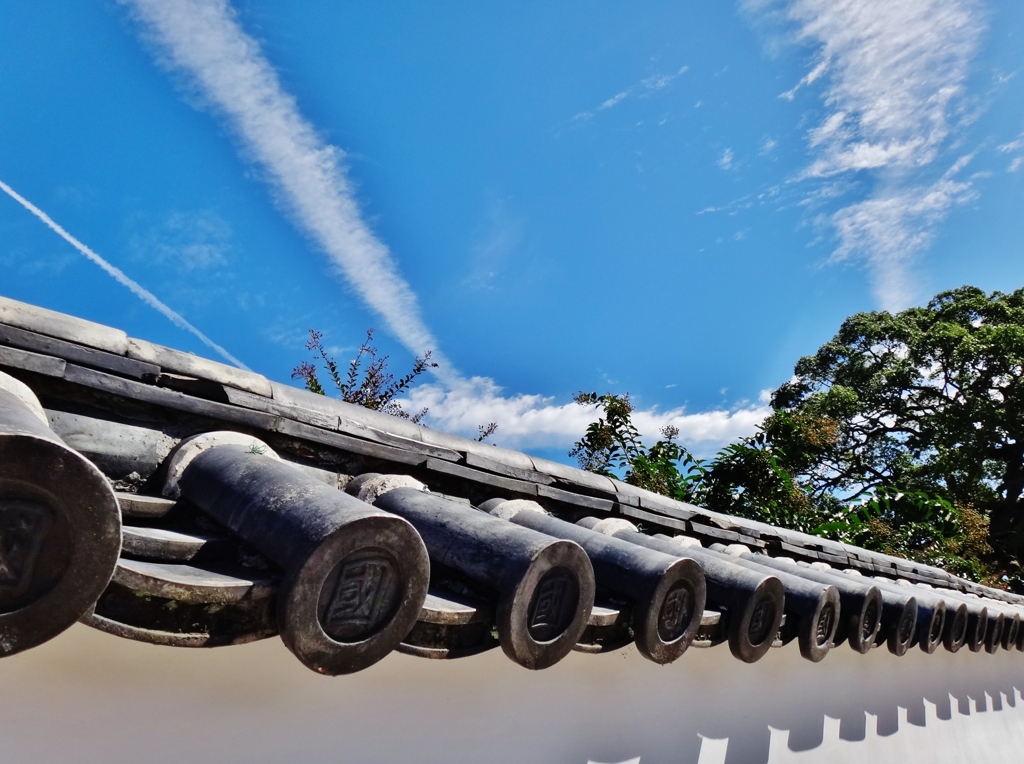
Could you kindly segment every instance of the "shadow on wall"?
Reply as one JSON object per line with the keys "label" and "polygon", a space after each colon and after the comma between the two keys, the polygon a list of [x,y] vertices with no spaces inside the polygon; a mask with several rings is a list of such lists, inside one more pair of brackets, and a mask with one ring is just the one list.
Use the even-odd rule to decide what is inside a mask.
{"label": "shadow on wall", "polygon": [[[764,764],[770,761],[863,761],[869,757],[882,761],[976,761],[987,755],[1017,757],[1024,740],[1024,655],[1018,653],[982,654],[938,652],[930,657],[917,650],[900,659],[878,649],[863,657],[840,647],[818,665],[801,660],[794,646],[771,652],[760,662],[750,667],[732,660],[727,651],[694,651],[680,660],[693,662],[678,675],[668,678],[655,668],[650,674],[635,662],[636,678],[620,677],[623,689],[630,687],[631,695],[618,697],[613,707],[632,721],[657,719],[672,730],[646,729],[643,735],[629,736],[627,745],[605,738],[602,743],[613,756],[591,757],[592,761],[615,762],[640,753],[641,764],[664,762],[683,764]],[[1011,709],[1016,712],[996,721],[993,716]],[[910,734],[928,727],[927,736]]]}
{"label": "shadow on wall", "polygon": [[451,662],[428,661],[395,654],[362,673],[333,679],[316,676],[301,666],[276,639],[250,645],[209,650],[170,649],[134,643],[77,626],[51,643],[0,662],[0,726],[5,762],[72,760],[83,762],[235,762],[323,761],[368,764],[483,762],[490,764],[579,764],[638,760],[642,764],[762,764],[769,761],[891,761],[976,761],[994,755],[1015,761],[1024,742],[1024,653],[924,655],[915,650],[900,660],[879,649],[864,657],[840,647],[817,665],[801,660],[794,644],[771,652],[754,666],[733,660],[726,647],[690,651],[673,665],[660,668],[631,650],[600,656],[574,654],[551,669],[533,674],[509,662],[500,651]]}
{"label": "shadow on wall", "polygon": [[[1024,706],[1018,707],[1024,683],[1024,655],[941,654],[929,657],[918,651],[900,659],[875,651],[866,657],[844,650],[832,654],[821,664],[808,664],[791,651],[785,668],[773,677],[723,679],[717,709],[692,710],[696,716],[687,722],[705,741],[675,755],[652,754],[642,762],[666,761],[740,764],[787,760],[821,761],[826,754],[834,764],[843,752],[851,761],[867,759],[911,761],[978,761],[982,755],[1012,755],[1024,741]],[[1014,737],[998,736],[986,742],[990,749],[974,749],[953,755],[951,749],[960,748],[967,730],[982,720],[980,714],[1001,712],[1006,709],[1019,709],[1011,718],[1019,732]],[[927,728],[929,733],[923,746],[919,735],[910,735],[914,728]],[[718,754],[706,750],[715,739],[727,739],[726,747],[710,746]],[[815,753],[802,759],[785,753]],[[730,707],[728,697],[737,698]]]}

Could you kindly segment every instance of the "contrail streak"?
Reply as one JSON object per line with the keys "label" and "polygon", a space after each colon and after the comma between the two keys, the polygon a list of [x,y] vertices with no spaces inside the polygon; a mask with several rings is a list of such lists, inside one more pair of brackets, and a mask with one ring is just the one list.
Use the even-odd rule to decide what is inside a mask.
{"label": "contrail streak", "polygon": [[247,366],[205,335],[178,313],[166,305],[150,292],[69,233],[44,212],[19,194],[0,179],[0,189],[20,204],[76,249],[88,259],[97,265],[120,284],[127,288],[144,302],[162,314],[176,326],[192,334],[208,347],[237,367],[248,370]]}
{"label": "contrail streak", "polygon": [[417,297],[398,269],[387,247],[364,221],[344,164],[345,152],[326,143],[299,109],[295,98],[282,87],[279,77],[255,40],[242,29],[228,0],[118,0],[132,9],[158,47],[157,60],[167,68],[187,75],[188,80],[228,123],[241,141],[244,157],[263,169],[277,199],[299,226],[325,253],[332,267],[386,323],[391,332],[412,352],[418,355],[430,349],[441,366],[434,372],[450,385],[461,378],[438,350],[436,341],[421,317]]}

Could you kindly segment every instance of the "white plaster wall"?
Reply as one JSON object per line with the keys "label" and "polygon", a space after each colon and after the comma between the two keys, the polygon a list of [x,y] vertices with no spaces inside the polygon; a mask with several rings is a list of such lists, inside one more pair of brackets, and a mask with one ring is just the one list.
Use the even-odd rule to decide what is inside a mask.
{"label": "white plaster wall", "polygon": [[1024,750],[1024,654],[919,653],[897,659],[880,649],[862,657],[840,647],[818,665],[801,660],[794,645],[771,652],[756,665],[734,661],[726,647],[690,651],[670,667],[656,667],[631,649],[602,656],[573,655],[550,670],[531,673],[511,663],[498,651],[454,662],[433,662],[395,654],[368,670],[349,677],[323,678],[302,667],[276,639],[239,647],[198,650],[162,648],[131,642],[77,626],[48,644],[0,662],[0,762],[243,762],[474,763],[585,764],[589,761],[691,764],[790,762],[940,762],[1020,761]]}

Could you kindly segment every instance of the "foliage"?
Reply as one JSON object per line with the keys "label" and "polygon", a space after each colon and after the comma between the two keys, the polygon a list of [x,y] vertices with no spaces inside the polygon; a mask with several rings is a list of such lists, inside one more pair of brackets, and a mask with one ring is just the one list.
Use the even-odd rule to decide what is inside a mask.
{"label": "foliage", "polygon": [[795,480],[785,466],[785,454],[770,444],[763,429],[752,436],[726,446],[712,459],[705,463],[699,494],[695,497],[700,502],[724,512],[811,533],[825,519],[822,511],[811,502],[809,496]]}
{"label": "foliage", "polygon": [[[943,567],[976,580],[998,583],[1000,578],[986,561],[993,551],[987,542],[987,519],[973,508],[955,506],[943,497],[920,490],[901,490],[887,485],[862,494],[857,501],[845,503],[832,494],[816,494],[790,471],[794,464],[805,464],[814,452],[830,442],[835,426],[779,411],[761,426],[756,434],[723,447],[712,459],[698,459],[676,441],[678,430],[670,425],[662,430],[662,439],[648,448],[644,445],[631,418],[633,405],[628,395],[579,393],[574,400],[583,405],[596,405],[603,416],[590,425],[570,453],[583,468],[612,477],[621,476],[626,482],[676,499],[706,506],[712,509]],[[781,432],[805,446],[794,458],[771,440]]]}
{"label": "foliage", "polygon": [[[988,295],[972,286],[937,294],[927,305],[892,314],[885,312],[860,313],[845,320],[836,336],[814,355],[799,359],[794,380],[781,386],[772,397],[776,413],[765,425],[781,449],[812,456],[787,465],[814,496],[835,495],[850,501],[896,486],[907,496],[923,493],[987,518],[990,563],[1016,577],[1024,550],[1024,525],[1021,512],[1024,495],[1024,290]],[[813,446],[803,431],[776,429],[772,419],[785,415],[828,424],[830,435]]]}
{"label": "foliage", "polygon": [[582,406],[596,405],[604,415],[595,422],[590,424],[581,440],[575,443],[568,455],[577,459],[581,469],[612,477],[617,476],[617,472],[624,472],[624,480],[629,483],[658,493],[683,499],[689,496],[689,475],[681,473],[677,465],[690,456],[675,440],[679,429],[670,426],[662,429],[662,438],[648,450],[641,442],[640,435],[631,418],[634,407],[629,395],[587,393],[580,391],[573,399]]}
{"label": "foliage", "polygon": [[[315,361],[322,361],[334,386],[344,401],[419,423],[427,413],[427,407],[410,416],[395,398],[410,388],[415,379],[429,368],[437,368],[437,363],[431,361],[431,351],[426,351],[423,356],[415,358],[411,371],[404,376],[397,379],[388,370],[389,355],[378,356],[378,349],[372,344],[374,329],[370,328],[355,357],[350,361],[346,374],[342,377],[339,366],[323,345],[322,334],[310,328],[306,349],[312,351],[314,362],[302,361],[292,372],[292,378],[304,380],[307,390],[324,396],[326,392],[319,378]],[[363,369],[364,359],[367,363]]]}
{"label": "foliage", "polygon": [[574,396],[574,402],[584,406],[597,405],[604,416],[588,426],[582,439],[576,443],[568,454],[577,459],[581,469],[608,476],[614,476],[613,470],[627,467],[640,452],[639,432],[633,424],[631,418],[634,407],[628,394],[620,395],[607,394],[599,397],[595,392],[587,393],[581,391]]}
{"label": "foliage", "polygon": [[953,573],[998,586],[1003,578],[989,563],[993,551],[987,540],[988,519],[971,507],[958,507],[939,497],[920,491],[901,491],[883,488],[849,506],[832,520],[815,529],[816,534],[891,555],[915,560],[943,568]]}
{"label": "foliage", "polygon": [[[579,392],[573,400],[584,406],[597,406],[602,416],[588,427],[582,439],[575,443],[569,455],[575,457],[581,468],[611,477],[621,476],[625,482],[680,500],[712,507],[719,511],[759,519],[776,524],[803,529],[807,518],[799,514],[809,506],[808,498],[780,463],[778,454],[768,446],[764,432],[725,447],[713,460],[699,460],[677,441],[679,430],[671,425],[661,429],[662,438],[648,448],[644,444],[631,418],[634,407],[628,394],[619,395]],[[821,524],[815,520],[811,527]]]}

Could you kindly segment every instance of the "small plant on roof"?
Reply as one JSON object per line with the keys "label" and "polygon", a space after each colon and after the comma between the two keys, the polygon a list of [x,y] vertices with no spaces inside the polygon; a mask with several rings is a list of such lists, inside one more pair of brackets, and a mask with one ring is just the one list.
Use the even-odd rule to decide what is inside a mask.
{"label": "small plant on roof", "polygon": [[[425,407],[413,415],[406,412],[396,397],[411,388],[416,378],[429,369],[439,367],[431,358],[432,352],[428,350],[420,357],[416,357],[409,373],[397,379],[388,370],[389,355],[378,356],[378,349],[372,344],[374,329],[370,328],[355,357],[350,361],[344,379],[336,361],[325,349],[322,332],[310,329],[305,348],[313,353],[313,361],[303,360],[291,373],[292,379],[303,379],[306,390],[322,395],[327,394],[318,375],[317,361],[323,363],[333,384],[342,400],[420,424],[429,410]],[[478,441],[485,441],[499,428],[496,422],[478,426]]]}
{"label": "small plant on roof", "polygon": [[476,439],[478,442],[482,442],[492,435],[499,428],[496,422],[491,422],[486,425],[478,425],[478,435]]}
{"label": "small plant on roof", "polygon": [[310,328],[306,348],[313,353],[313,362],[305,360],[293,369],[292,378],[304,380],[306,389],[317,394],[327,395],[318,375],[317,360],[323,363],[333,384],[342,400],[414,422],[419,423],[427,413],[427,407],[414,414],[407,413],[395,398],[410,389],[415,379],[429,368],[436,368],[438,364],[430,360],[432,353],[428,350],[421,356],[415,358],[410,372],[397,379],[388,370],[389,355],[378,356],[378,349],[372,344],[374,329],[370,328],[355,357],[349,362],[347,373],[343,376],[337,363],[324,347],[322,333]]}

